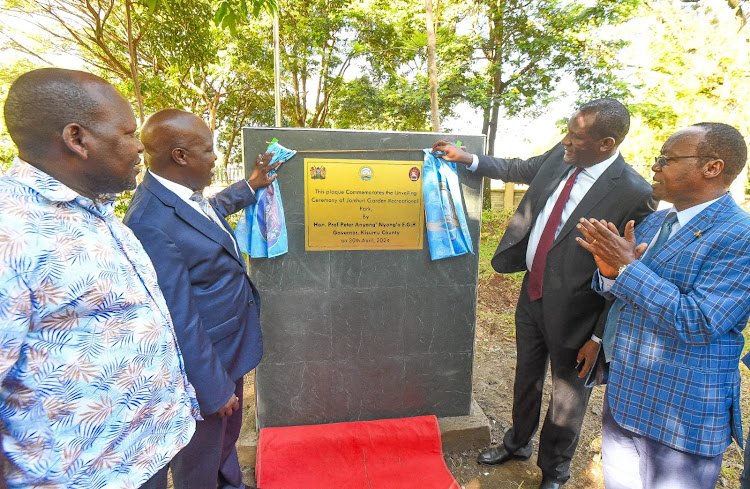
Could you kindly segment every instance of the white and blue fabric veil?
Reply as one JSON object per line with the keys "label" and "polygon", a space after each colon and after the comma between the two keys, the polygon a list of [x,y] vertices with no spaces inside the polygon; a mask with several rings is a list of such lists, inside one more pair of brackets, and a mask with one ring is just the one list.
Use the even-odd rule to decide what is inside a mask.
{"label": "white and blue fabric veil", "polygon": [[[288,252],[288,240],[284,212],[277,178],[267,187],[260,189],[256,192],[256,202],[245,209],[235,229],[235,234],[241,251],[254,258],[273,258]],[[275,138],[267,148],[268,153],[274,152],[270,164],[272,165],[279,161],[284,162],[296,154],[295,150],[288,149],[280,145]],[[274,169],[269,175],[275,174]]]}
{"label": "white and blue fabric veil", "polygon": [[455,163],[446,161],[433,155],[430,149],[424,149],[423,180],[423,189],[426,219],[426,227],[429,246],[432,260],[462,255],[468,252],[473,254],[472,242],[467,225]]}

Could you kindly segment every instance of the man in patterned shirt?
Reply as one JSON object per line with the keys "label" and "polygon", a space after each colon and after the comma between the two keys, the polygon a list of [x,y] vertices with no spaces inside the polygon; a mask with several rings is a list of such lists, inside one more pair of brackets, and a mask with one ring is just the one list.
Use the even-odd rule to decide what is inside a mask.
{"label": "man in patterned shirt", "polygon": [[19,151],[19,158],[0,180],[0,415],[2,426],[2,450],[8,459],[3,469],[10,488],[137,488],[144,484],[191,439],[198,411],[193,389],[187,380],[167,306],[158,287],[153,266],[137,239],[113,214],[113,193],[134,188],[143,147],[136,135],[136,124],[129,104],[110,84],[92,74],[58,69],[40,69],[22,75],[11,85],[4,109],[7,128]]}

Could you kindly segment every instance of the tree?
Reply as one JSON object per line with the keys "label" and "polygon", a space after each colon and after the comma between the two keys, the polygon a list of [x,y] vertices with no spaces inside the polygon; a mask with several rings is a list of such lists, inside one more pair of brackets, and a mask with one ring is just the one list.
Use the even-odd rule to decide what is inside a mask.
{"label": "tree", "polygon": [[[115,84],[126,94],[130,94],[136,103],[141,121],[147,113],[170,107],[184,108],[202,116],[213,131],[226,124],[235,125],[247,122],[247,117],[238,117],[245,113],[253,113],[257,97],[249,97],[250,91],[259,89],[257,73],[263,70],[251,69],[252,63],[238,62],[237,39],[258,41],[265,33],[246,27],[247,22],[223,30],[211,24],[213,3],[203,0],[179,0],[179,4],[162,0],[153,5],[131,1],[103,0],[92,2],[85,0],[46,0],[40,1],[14,0],[6,6],[12,14],[29,18],[59,46],[65,46],[71,54],[78,55],[97,73]],[[241,111],[218,110],[227,98],[243,104]],[[238,129],[234,126],[226,130],[236,136]],[[247,70],[257,76],[249,77]]]}
{"label": "tree", "polygon": [[348,0],[285,0],[279,4],[280,43],[282,75],[287,82],[287,89],[282,105],[291,125],[299,127],[325,127],[328,118],[331,98],[343,81],[344,74],[357,54],[358,48],[351,40],[351,33],[355,28],[352,2]]}
{"label": "tree", "polygon": [[437,76],[436,53],[435,19],[433,12],[432,0],[425,0],[426,26],[427,37],[428,41],[427,45],[430,91],[431,113],[432,128],[434,132],[440,132],[441,128],[439,112],[438,95],[438,83]]}
{"label": "tree", "polygon": [[[11,84],[19,76],[24,73],[33,69],[41,67],[23,58],[9,59],[3,63],[3,68],[0,72],[0,100],[5,101]],[[0,111],[0,174],[4,173],[10,166],[17,153],[17,149],[15,145],[12,141],[6,127],[2,111]]]}
{"label": "tree", "polygon": [[614,56],[624,43],[618,40],[608,40],[601,35],[600,27],[622,22],[628,18],[638,0],[609,0],[596,2],[593,6],[577,1],[541,0],[537,1],[517,0],[503,0],[499,1],[477,0],[473,7],[474,31],[478,33],[476,41],[486,61],[484,93],[473,101],[475,106],[482,109],[484,118],[483,133],[487,134],[490,154],[492,154],[501,111],[509,116],[532,113],[552,101],[565,74],[571,75],[584,96],[623,95],[627,87],[613,75],[617,64]]}
{"label": "tree", "polygon": [[629,68],[628,78],[642,81],[634,89],[629,105],[633,118],[633,125],[623,150],[644,176],[650,176],[650,167],[661,146],[675,130],[702,121],[719,121],[733,125],[744,135],[750,135],[750,112],[746,109],[750,94],[750,32],[740,28],[742,21],[720,0],[703,0],[699,3],[686,4],[660,0],[651,3],[640,10],[638,19],[632,23],[629,35],[639,40],[625,55],[637,62]]}
{"label": "tree", "polygon": [[[356,36],[359,53],[356,63],[363,73],[352,80],[344,80],[332,98],[330,120],[335,127],[430,131],[430,120],[452,116],[458,103],[467,99],[467,95],[474,91],[474,75],[469,60],[474,53],[468,37],[457,34],[459,18],[455,13],[458,3],[453,4],[445,2],[440,4],[440,21],[437,25],[435,55],[437,103],[431,103],[430,94],[431,88],[426,21],[422,2],[411,0],[389,2],[375,0],[360,4],[357,21],[358,31]],[[438,118],[431,116],[431,109],[439,106]]]}

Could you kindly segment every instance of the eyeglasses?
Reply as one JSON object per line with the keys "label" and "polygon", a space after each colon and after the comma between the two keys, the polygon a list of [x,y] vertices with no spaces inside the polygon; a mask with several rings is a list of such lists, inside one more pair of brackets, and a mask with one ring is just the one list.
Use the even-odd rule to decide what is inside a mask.
{"label": "eyeglasses", "polygon": [[670,156],[660,155],[654,158],[654,165],[659,167],[664,168],[668,166],[667,162],[670,160],[677,159],[700,158],[710,158],[714,159],[717,157],[710,155],[702,155],[680,156]]}

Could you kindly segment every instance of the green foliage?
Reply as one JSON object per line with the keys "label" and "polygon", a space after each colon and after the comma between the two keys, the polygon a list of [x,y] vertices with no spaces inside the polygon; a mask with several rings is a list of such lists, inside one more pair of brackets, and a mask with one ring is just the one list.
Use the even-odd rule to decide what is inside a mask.
{"label": "green foliage", "polygon": [[[3,63],[3,68],[0,72],[0,100],[5,101],[11,84],[19,75],[37,67],[39,67],[27,60],[22,58],[10,59]],[[3,112],[0,109],[0,174],[4,173],[11,165],[13,160],[17,155],[17,149],[10,137],[5,124]]]}
{"label": "green foliage", "polygon": [[126,213],[131,200],[132,200],[132,191],[125,191],[117,195],[115,202],[114,212],[117,218],[121,220],[123,219]]}
{"label": "green foliage", "polygon": [[513,213],[513,210],[509,209],[497,210],[490,209],[482,211],[482,222],[480,234],[479,259],[479,279],[481,280],[489,277],[496,273],[491,265],[491,260],[499,242],[503,235]]}
{"label": "green foliage", "polygon": [[[483,83],[470,92],[472,105],[483,110],[490,148],[494,147],[494,140],[501,113],[510,116],[534,114],[561,94],[557,89],[565,77],[573,79],[578,85],[580,95],[584,98],[607,95],[622,96],[628,89],[616,76],[617,61],[615,56],[624,43],[619,40],[609,40],[602,29],[622,22],[630,16],[638,0],[607,0],[594,3],[581,1],[541,0],[532,3],[513,0],[479,0],[467,7],[466,14],[472,23],[475,36],[472,40],[481,51],[487,63],[484,72]],[[469,79],[466,84],[478,81]]]}
{"label": "green foliage", "polygon": [[363,76],[344,84],[331,103],[331,120],[338,128],[353,129],[366,129],[416,131],[430,131],[429,114],[429,94],[425,79],[416,90],[404,77],[394,76],[380,86],[375,86],[369,76]]}
{"label": "green foliage", "polygon": [[[213,15],[213,22],[223,30],[229,30],[235,37],[238,33],[238,27],[244,23],[250,16],[257,18],[263,9],[272,15],[277,9],[277,4],[276,0],[253,0],[249,6],[247,0],[223,0],[219,1],[212,1],[206,5],[216,9]],[[145,6],[147,15],[154,15],[160,8],[170,13],[182,10],[183,6],[182,0],[140,0],[141,4]]]}
{"label": "green foliage", "polygon": [[[217,136],[217,146],[228,162],[240,161],[240,127],[274,124],[271,11],[278,7],[280,22],[283,125],[394,130],[429,130],[429,99],[423,2],[415,0],[267,0],[97,0],[101,10],[87,8],[87,0],[5,0],[5,10],[27,19],[39,19],[55,49],[75,53],[88,63],[89,69],[113,82],[137,104],[141,99],[145,115],[167,107],[184,108],[202,116]],[[504,115],[534,115],[562,93],[558,88],[568,80],[575,80],[581,99],[607,95],[629,97],[634,125],[622,151],[647,174],[649,163],[667,134],[677,127],[701,120],[723,120],[750,134],[745,107],[750,98],[747,29],[722,0],[674,3],[660,0],[641,6],[640,0],[540,0],[532,3],[515,0],[443,1],[436,5],[438,74],[441,117],[450,117],[462,101],[483,112],[486,133],[492,138]],[[5,63],[0,89],[19,73],[33,66]],[[0,159],[7,164],[14,150],[6,135],[0,133]],[[634,64],[632,53],[649,53]],[[44,55],[38,44],[29,51]],[[129,44],[127,16],[132,19]],[[635,39],[632,49],[622,38]],[[619,55],[625,49],[631,49],[629,58]],[[639,19],[623,25],[636,12]],[[3,40],[0,48],[13,44]]]}
{"label": "green foliage", "polygon": [[750,99],[750,42],[748,28],[741,29],[741,20],[721,0],[706,0],[688,5],[661,0],[639,10],[639,17],[630,24],[627,34],[637,40],[630,50],[623,53],[634,64],[627,77],[641,82],[634,87],[629,108],[633,116],[630,134],[623,145],[623,155],[645,176],[650,179],[653,157],[660,153],[660,147],[675,130],[702,121],[721,121],[737,127],[746,137],[750,136],[750,111],[745,109]]}

